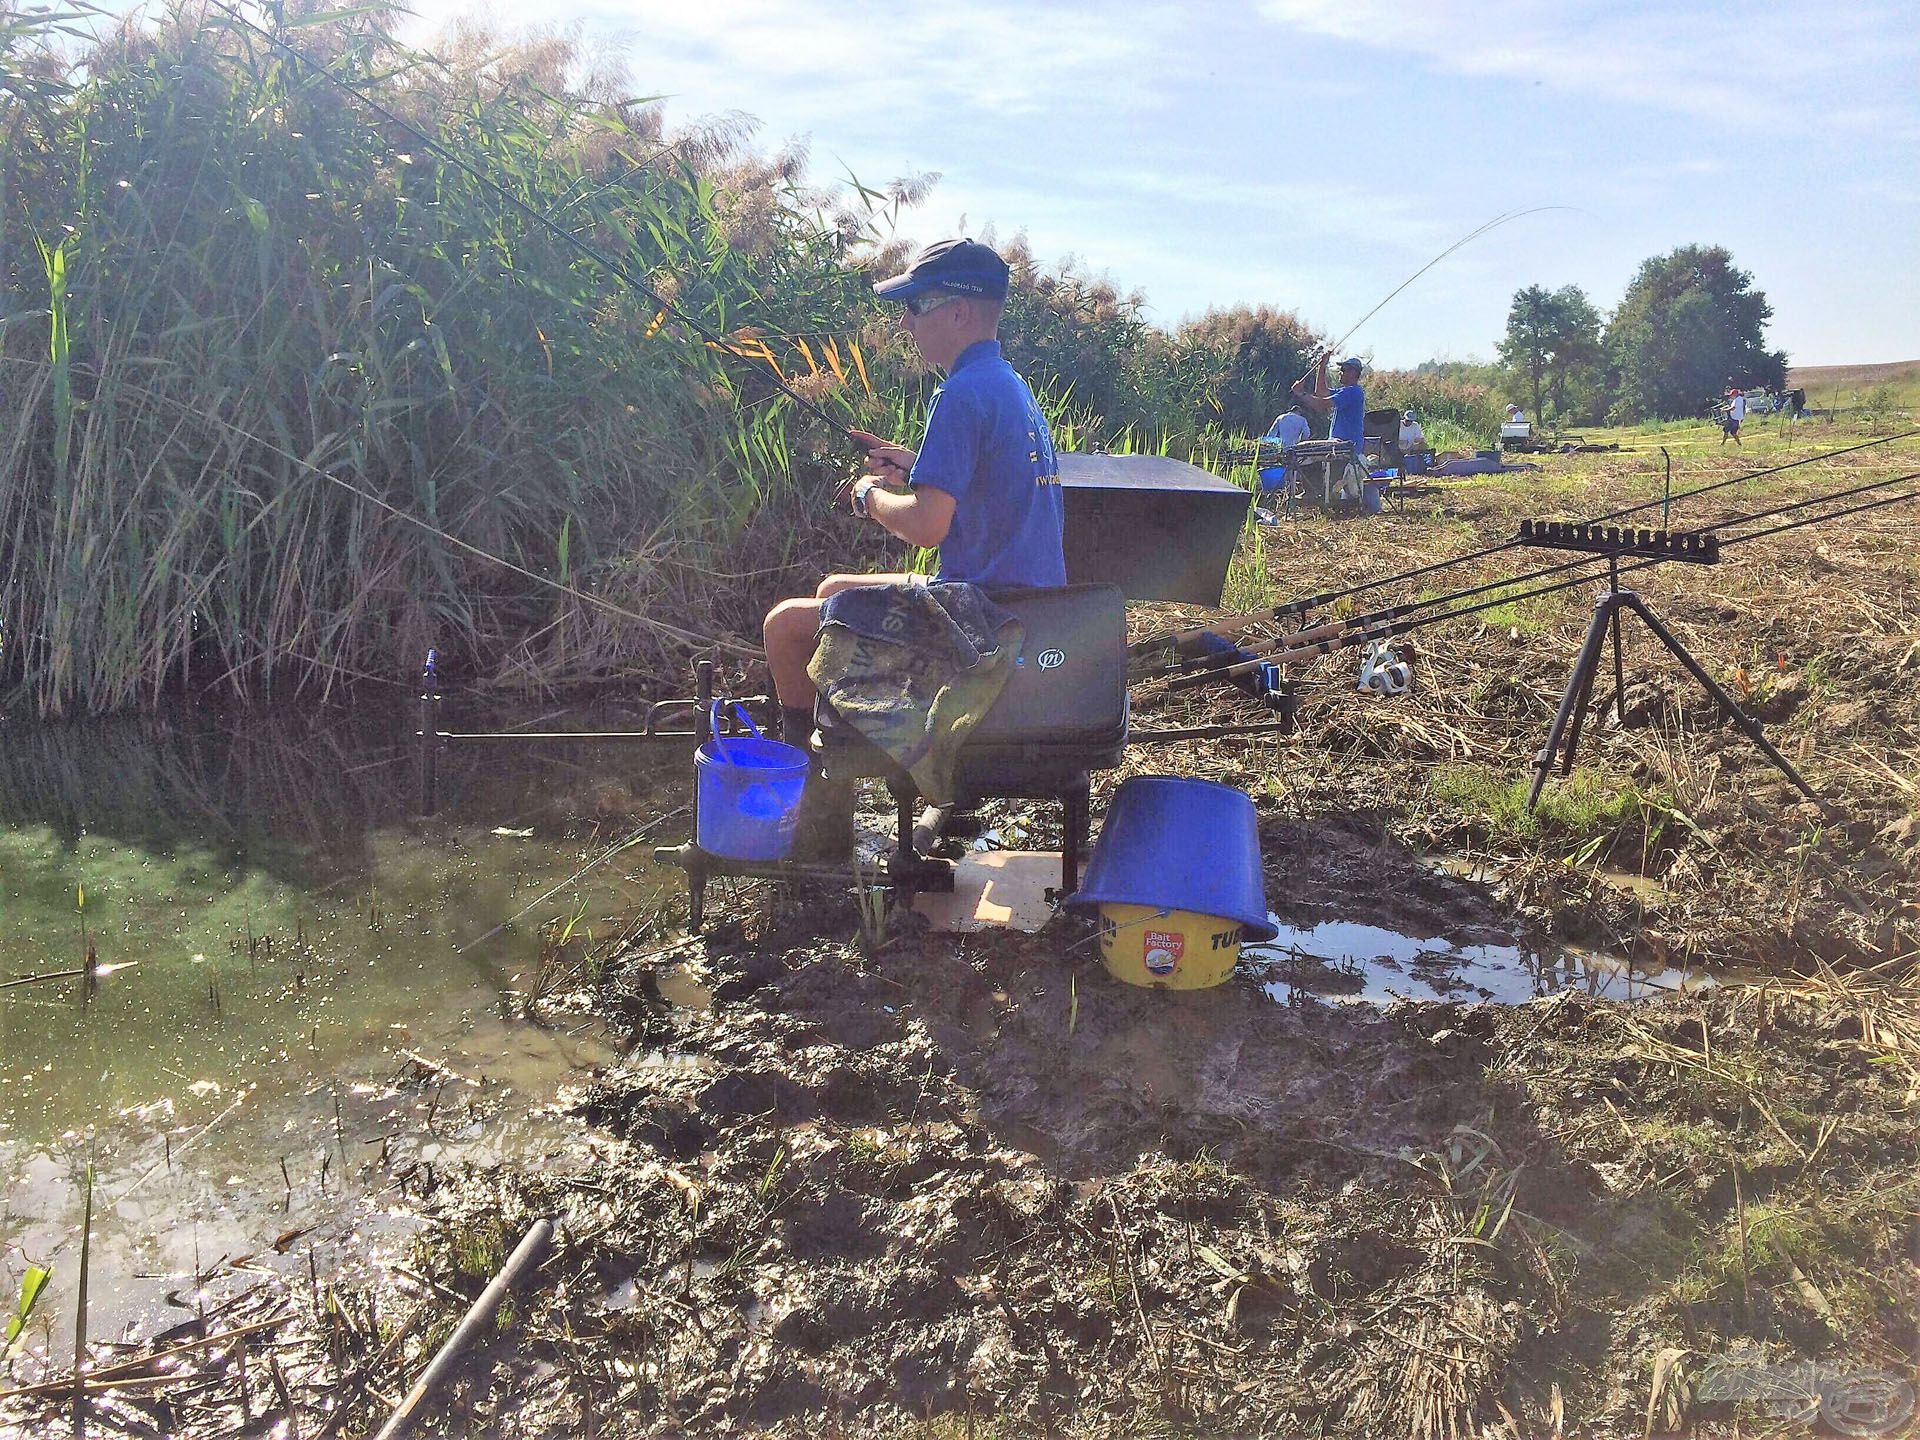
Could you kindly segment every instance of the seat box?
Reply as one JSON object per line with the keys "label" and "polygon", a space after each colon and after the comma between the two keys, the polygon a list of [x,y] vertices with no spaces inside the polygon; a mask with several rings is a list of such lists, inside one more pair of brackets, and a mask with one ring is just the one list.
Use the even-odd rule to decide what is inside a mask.
{"label": "seat box", "polygon": [[[1044,775],[1066,777],[1116,765],[1125,749],[1128,726],[1124,595],[1113,585],[1071,585],[1045,589],[988,589],[992,600],[1021,619],[1026,635],[1006,685],[960,752],[961,791],[988,794],[1001,785],[1018,787]],[[829,752],[867,745],[822,699],[815,708],[823,743]]]}

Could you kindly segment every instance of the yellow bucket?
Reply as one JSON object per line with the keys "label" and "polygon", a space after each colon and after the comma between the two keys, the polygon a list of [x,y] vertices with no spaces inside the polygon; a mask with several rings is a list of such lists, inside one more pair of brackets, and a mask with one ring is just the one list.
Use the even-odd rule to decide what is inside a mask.
{"label": "yellow bucket", "polygon": [[1105,967],[1116,979],[1131,985],[1169,989],[1201,989],[1223,984],[1233,972],[1240,951],[1243,927],[1240,922],[1187,911],[1171,911],[1144,905],[1109,902],[1100,905],[1100,949]]}

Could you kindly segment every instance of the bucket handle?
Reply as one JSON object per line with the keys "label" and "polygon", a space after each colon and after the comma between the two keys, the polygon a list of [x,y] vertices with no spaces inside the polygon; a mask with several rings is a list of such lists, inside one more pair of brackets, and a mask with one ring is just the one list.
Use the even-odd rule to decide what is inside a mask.
{"label": "bucket handle", "polygon": [[722,705],[730,705],[734,713],[746,728],[750,736],[755,739],[765,738],[742,705],[738,702],[716,698],[710,706],[710,731],[711,741],[719,758],[728,766],[734,766],[737,762],[728,755],[722,736]]}

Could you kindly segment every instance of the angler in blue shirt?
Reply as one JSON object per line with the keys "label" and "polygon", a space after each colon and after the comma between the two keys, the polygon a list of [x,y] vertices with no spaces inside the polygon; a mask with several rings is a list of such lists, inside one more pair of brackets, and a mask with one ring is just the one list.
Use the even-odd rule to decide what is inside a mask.
{"label": "angler in blue shirt", "polygon": [[[937,580],[996,585],[1060,586],[1066,583],[1063,543],[1064,502],[1052,436],[1029,387],[1001,354],[997,335],[1010,273],[1005,261],[987,245],[965,239],[940,242],[923,250],[904,273],[874,287],[878,297],[904,305],[901,323],[924,358],[947,373],[929,408],[924,437],[917,451],[860,431],[853,434],[868,450],[868,472],[847,493],[854,511],[912,545],[940,550]],[[782,601],[767,614],[763,634],[788,740],[802,744],[811,732],[815,690],[806,668],[814,652],[823,601],[851,586],[911,583],[913,576],[895,574],[829,575],[810,597]]]}
{"label": "angler in blue shirt", "polygon": [[1294,382],[1292,393],[1312,409],[1321,413],[1331,412],[1330,439],[1349,441],[1357,457],[1364,450],[1365,392],[1360,383],[1362,363],[1358,358],[1350,357],[1341,361],[1339,367],[1340,385],[1329,392],[1328,383],[1329,356],[1323,353],[1319,358],[1314,377],[1314,389],[1308,391],[1305,377]]}

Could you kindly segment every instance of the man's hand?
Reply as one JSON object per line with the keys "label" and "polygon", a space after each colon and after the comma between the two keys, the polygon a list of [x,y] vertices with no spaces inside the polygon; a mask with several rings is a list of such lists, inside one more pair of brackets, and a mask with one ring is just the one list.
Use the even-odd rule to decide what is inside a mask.
{"label": "man's hand", "polygon": [[917,458],[917,452],[858,429],[850,429],[849,433],[856,441],[867,449],[867,463],[882,480],[897,485],[905,482]]}
{"label": "man's hand", "polygon": [[834,506],[850,505],[856,515],[863,513],[859,505],[853,502],[853,494],[863,481],[873,481],[877,487],[898,491],[905,490],[904,480],[897,472],[883,468],[877,473],[871,471],[848,478],[836,487],[834,495]]}

